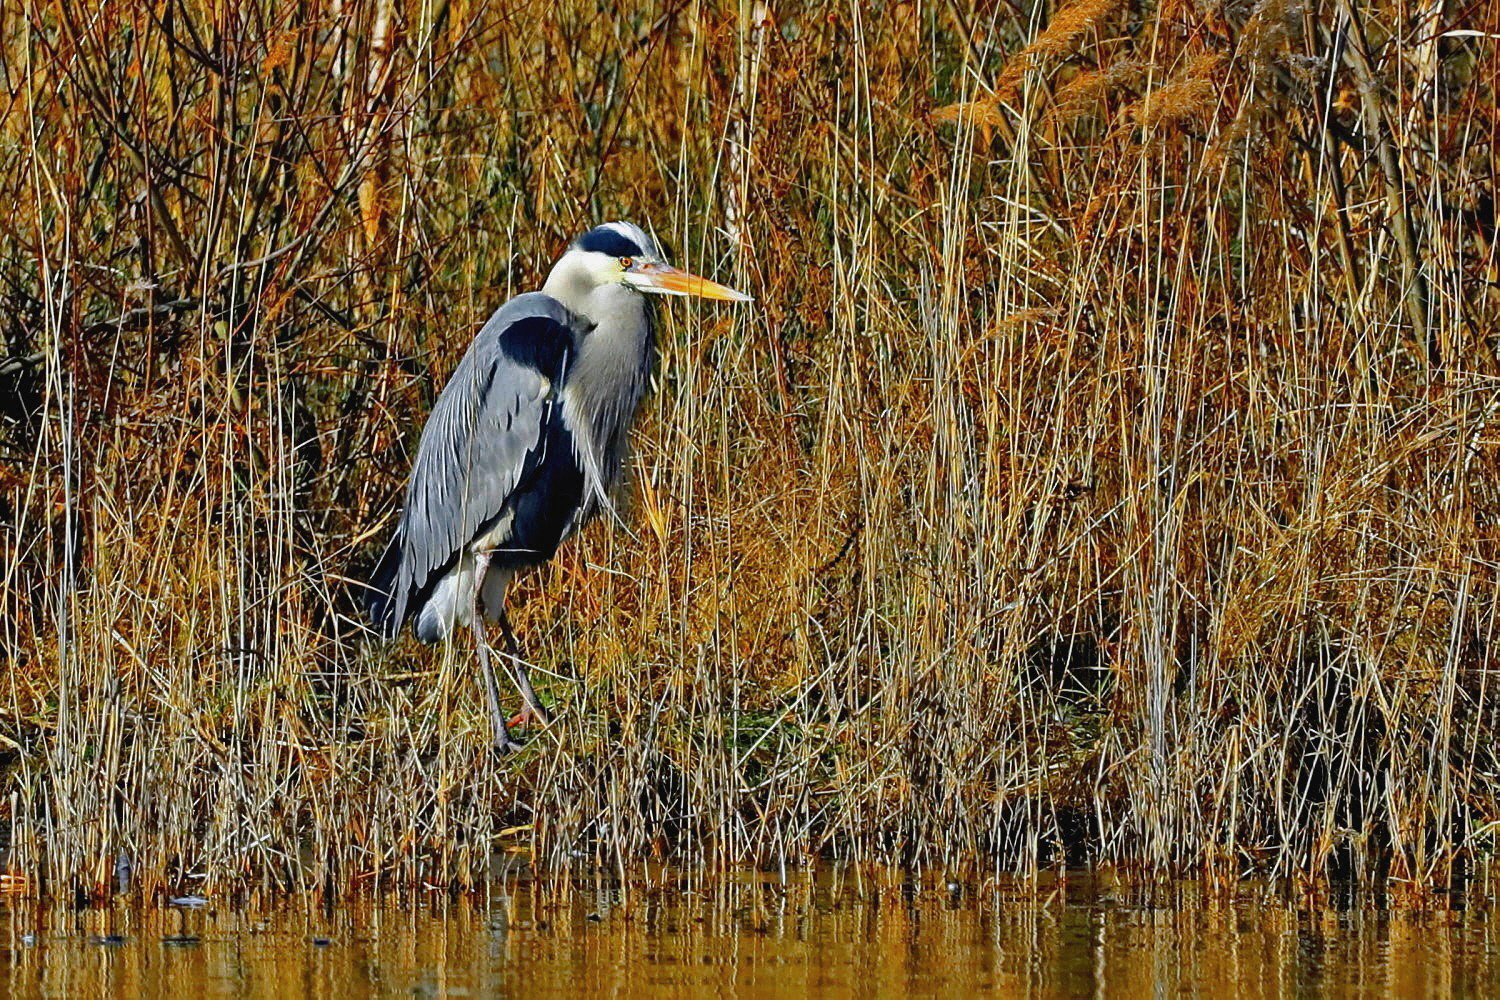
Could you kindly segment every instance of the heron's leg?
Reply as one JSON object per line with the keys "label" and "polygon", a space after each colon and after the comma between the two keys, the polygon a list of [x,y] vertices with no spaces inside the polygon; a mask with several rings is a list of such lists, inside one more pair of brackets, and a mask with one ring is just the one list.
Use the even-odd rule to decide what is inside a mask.
{"label": "heron's leg", "polygon": [[502,608],[497,617],[505,638],[512,663],[517,685],[527,705],[529,711],[543,726],[551,723],[552,717],[536,693],[529,679],[529,666],[521,655],[520,649],[507,615]]}
{"label": "heron's leg", "polygon": [[488,563],[488,553],[481,553],[476,556],[477,562],[474,587],[471,597],[472,625],[486,694],[494,744],[502,753],[518,749],[521,745],[512,740],[500,707],[496,682],[489,656],[489,650],[482,612],[480,596]]}

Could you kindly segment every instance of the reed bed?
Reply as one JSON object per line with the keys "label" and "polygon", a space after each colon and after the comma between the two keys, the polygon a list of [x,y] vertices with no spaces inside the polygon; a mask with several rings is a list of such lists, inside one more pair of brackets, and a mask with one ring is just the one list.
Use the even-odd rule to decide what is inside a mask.
{"label": "reed bed", "polygon": [[[158,888],[474,882],[498,852],[529,853],[536,865],[799,865],[830,857],[1012,873],[1100,862],[1164,872],[1451,883],[1491,857],[1497,825],[1497,598],[1500,594],[1500,255],[1495,238],[1500,8],[1478,0],[1433,4],[1072,0],[1061,4],[477,3],[467,0],[22,1],[0,14],[0,458],[0,750],[10,886],[90,893]],[[517,589],[512,618],[559,720],[511,759],[492,754],[470,647],[378,642],[360,620],[358,587],[391,531],[417,433],[437,390],[490,310],[538,281],[573,234],[609,217],[651,223],[682,263],[754,294],[748,311],[678,303],[660,311],[661,365],[635,439],[624,528],[599,521]]]}

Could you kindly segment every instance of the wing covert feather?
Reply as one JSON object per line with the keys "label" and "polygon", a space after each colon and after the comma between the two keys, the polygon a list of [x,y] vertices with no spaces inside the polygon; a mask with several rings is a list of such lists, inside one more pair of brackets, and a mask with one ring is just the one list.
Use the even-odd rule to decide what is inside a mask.
{"label": "wing covert feather", "polygon": [[550,297],[534,293],[517,297],[498,310],[480,331],[439,396],[421,436],[399,528],[401,563],[394,585],[394,611],[397,624],[417,610],[413,603],[489,523],[502,514],[526,467],[528,455],[542,444],[544,426],[557,397],[575,343],[570,312]]}

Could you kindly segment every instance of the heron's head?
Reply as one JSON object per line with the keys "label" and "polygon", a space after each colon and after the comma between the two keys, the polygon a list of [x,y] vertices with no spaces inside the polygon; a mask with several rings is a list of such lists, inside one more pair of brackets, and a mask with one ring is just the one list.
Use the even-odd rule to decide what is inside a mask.
{"label": "heron's head", "polygon": [[738,302],[750,301],[750,297],[728,287],[678,269],[667,263],[657,242],[641,228],[630,222],[616,221],[595,227],[578,238],[555,266],[547,285],[586,283],[596,287],[618,284],[645,294],[691,296]]}

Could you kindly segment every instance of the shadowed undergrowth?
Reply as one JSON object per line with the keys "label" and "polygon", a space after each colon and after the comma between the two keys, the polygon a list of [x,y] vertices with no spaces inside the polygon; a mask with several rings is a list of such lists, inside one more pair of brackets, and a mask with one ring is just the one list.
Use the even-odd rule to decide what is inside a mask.
{"label": "shadowed undergrowth", "polygon": [[[0,322],[0,727],[12,872],[62,885],[105,886],[124,856],[149,886],[197,876],[288,884],[477,878],[496,847],[622,866],[653,856],[713,864],[839,857],[1011,869],[1101,860],[1168,869],[1447,881],[1493,851],[1497,801],[1495,664],[1500,451],[1495,200],[1500,17],[1494,6],[1074,1],[1020,18],[1009,5],[634,6],[341,1],[36,3],[0,11]],[[492,758],[470,649],[379,644],[361,625],[355,589],[390,531],[421,420],[478,325],[509,294],[532,287],[575,233],[616,216],[652,224],[681,263],[754,294],[750,310],[670,302],[661,312],[661,367],[636,436],[625,529],[599,522],[518,587],[512,616],[559,721],[512,760]]]}

